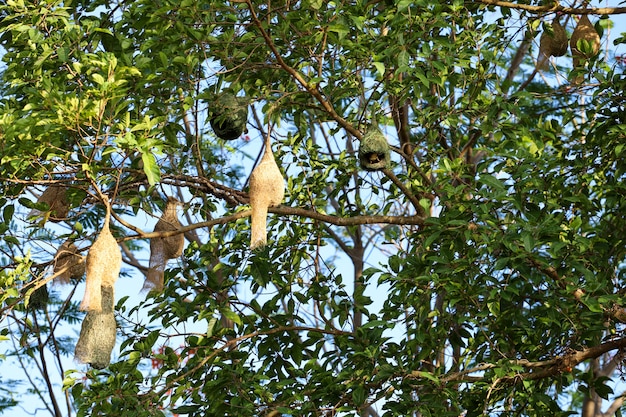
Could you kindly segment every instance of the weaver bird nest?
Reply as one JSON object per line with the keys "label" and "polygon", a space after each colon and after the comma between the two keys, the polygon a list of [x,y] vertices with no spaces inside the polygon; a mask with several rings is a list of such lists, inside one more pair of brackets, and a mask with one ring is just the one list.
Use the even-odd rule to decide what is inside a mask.
{"label": "weaver bird nest", "polygon": [[54,258],[54,270],[55,276],[54,281],[55,283],[66,284],[73,280],[80,279],[85,273],[86,267],[84,258],[78,253],[78,249],[74,243],[70,240],[66,240],[59,248]]}
{"label": "weaver bird nest", "polygon": [[87,256],[86,265],[86,286],[85,293],[80,308],[82,310],[93,311],[97,312],[101,311],[101,287],[114,287],[115,283],[118,279],[121,268],[121,251],[115,239],[111,233],[109,226],[111,209],[108,200],[105,201],[107,213],[101,232],[90,248]]}
{"label": "weaver bird nest", "polygon": [[59,222],[65,220],[69,212],[70,206],[67,196],[67,187],[63,185],[53,184],[46,189],[37,200],[37,204],[45,203],[48,207],[48,210],[43,212],[37,209],[33,209],[28,215],[29,218],[43,215],[44,221],[49,220],[55,222]]}
{"label": "weaver bird nest", "polygon": [[358,152],[358,154],[360,165],[363,169],[370,171],[382,170],[388,167],[390,162],[390,151],[388,143],[383,133],[378,128],[372,127],[364,134],[361,140]]}
{"label": "weaver bird nest", "polygon": [[268,136],[266,141],[264,154],[260,162],[252,172],[250,178],[250,186],[249,193],[252,212],[251,221],[251,239],[250,248],[255,249],[264,246],[267,241],[267,218],[268,208],[276,206],[280,204],[284,197],[285,186],[283,177],[276,163]]}
{"label": "weaver bird nest", "polygon": [[559,57],[566,54],[568,47],[568,38],[565,30],[559,21],[557,16],[550,25],[546,25],[540,39],[540,44],[537,68],[546,68],[550,56]]}
{"label": "weaver bird nest", "polygon": [[[570,46],[573,58],[573,63],[574,69],[580,69],[584,67],[584,61],[598,54],[600,47],[600,37],[594,26],[591,23],[587,15],[582,15],[570,39]],[[584,77],[581,75],[575,77],[572,81],[573,83],[578,84],[582,82]]]}
{"label": "weaver bird nest", "polygon": [[[184,235],[181,233],[172,236],[153,238],[150,242],[150,254],[149,267],[143,289],[160,291],[163,287],[164,281],[164,271],[168,260],[180,257],[182,255],[184,243]],[[174,197],[168,197],[165,208],[161,217],[155,226],[154,232],[161,232],[178,230],[182,226],[177,216],[177,207],[182,204]]]}
{"label": "weaver bird nest", "polygon": [[209,116],[210,124],[215,134],[220,138],[226,140],[233,140],[239,138],[246,129],[248,110],[246,99],[235,96],[229,93],[222,93],[216,97],[209,107]]}

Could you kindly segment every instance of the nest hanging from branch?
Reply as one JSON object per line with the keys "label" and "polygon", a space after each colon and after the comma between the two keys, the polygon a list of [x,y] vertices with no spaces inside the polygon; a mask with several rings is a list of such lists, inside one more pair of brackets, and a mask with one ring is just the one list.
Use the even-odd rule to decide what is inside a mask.
{"label": "nest hanging from branch", "polygon": [[267,220],[268,208],[276,206],[280,204],[284,197],[285,186],[283,177],[277,165],[271,149],[270,139],[268,134],[265,143],[265,150],[262,159],[252,172],[250,178],[250,187],[249,192],[252,211],[251,222],[251,238],[250,249],[255,249],[266,245],[267,241]]}
{"label": "nest hanging from branch", "polygon": [[54,273],[57,274],[54,279],[54,282],[60,284],[68,284],[72,279],[76,280],[82,278],[85,272],[86,267],[84,258],[78,254],[78,249],[72,241],[68,239],[60,246],[54,258]]}
{"label": "nest hanging from branch", "polygon": [[246,129],[248,114],[248,106],[245,98],[237,97],[230,93],[222,93],[216,97],[209,107],[209,116],[210,124],[215,134],[220,138],[226,140],[233,140],[240,137]]}
{"label": "nest hanging from branch", "polygon": [[390,152],[389,145],[383,133],[377,127],[371,127],[363,136],[361,140],[358,152],[359,161],[361,168],[370,171],[382,170],[388,167],[390,162]]}
{"label": "nest hanging from branch", "polygon": [[[152,290],[161,291],[164,284],[164,271],[168,260],[180,257],[182,254],[184,243],[184,236],[182,233],[171,236],[150,239],[150,254],[149,267],[144,285],[142,290]],[[177,230],[182,226],[177,216],[177,207],[182,204],[174,197],[168,197],[165,208],[161,217],[155,226],[154,232],[172,231]]]}
{"label": "nest hanging from branch", "polygon": [[[585,61],[598,54],[600,47],[600,37],[595,28],[591,23],[587,15],[582,15],[570,39],[570,46],[573,58],[573,65],[574,69],[583,69]],[[584,76],[581,75],[576,77],[571,81],[575,84],[579,84],[584,80]]]}
{"label": "nest hanging from branch", "polygon": [[100,311],[91,310],[87,312],[82,324],[78,341],[75,350],[74,356],[77,361],[88,364],[97,369],[102,369],[109,365],[111,354],[116,342],[116,323],[114,315],[114,291],[113,287],[107,285],[100,288],[101,296],[101,300]]}
{"label": "nest hanging from branch", "polygon": [[44,221],[49,220],[55,222],[60,222],[66,219],[69,212],[70,206],[67,196],[67,187],[62,185],[54,184],[48,187],[37,200],[37,204],[44,203],[48,205],[48,210],[44,212],[37,209],[31,210],[27,217],[29,218],[43,216]]}
{"label": "nest hanging from branch", "polygon": [[106,214],[103,227],[99,235],[90,248],[87,256],[86,265],[86,287],[84,296],[79,309],[88,311],[101,312],[101,287],[107,286],[113,288],[118,278],[121,268],[121,251],[109,228],[111,209],[108,199],[104,195],[104,202],[106,206]]}
{"label": "nest hanging from branch", "polygon": [[49,294],[48,289],[46,285],[43,285],[36,289],[30,294],[30,298],[28,303],[28,307],[37,310],[45,310],[48,303],[49,298]]}
{"label": "nest hanging from branch", "polygon": [[568,40],[566,32],[562,25],[561,25],[558,17],[555,17],[552,23],[543,32],[540,39],[539,55],[537,61],[537,67],[541,69],[546,69],[548,66],[548,61],[550,56],[559,57],[566,54],[568,47]]}

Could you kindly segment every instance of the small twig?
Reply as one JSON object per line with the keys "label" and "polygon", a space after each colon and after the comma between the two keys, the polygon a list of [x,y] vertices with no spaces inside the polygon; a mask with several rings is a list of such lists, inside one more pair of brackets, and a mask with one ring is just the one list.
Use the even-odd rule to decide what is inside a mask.
{"label": "small twig", "polygon": [[266,43],[275,57],[278,64],[288,73],[310,94],[319,102],[327,113],[341,126],[348,132],[361,140],[362,134],[355,127],[337,113],[331,103],[324,98],[317,85],[312,85],[296,70],[288,64],[285,61],[267,32],[263,27],[262,23],[259,19],[250,0],[246,0],[253,21],[260,32]]}

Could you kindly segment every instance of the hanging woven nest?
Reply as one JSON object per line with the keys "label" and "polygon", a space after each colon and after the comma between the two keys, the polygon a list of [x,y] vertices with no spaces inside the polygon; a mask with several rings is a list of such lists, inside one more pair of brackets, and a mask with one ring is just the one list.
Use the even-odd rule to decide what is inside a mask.
{"label": "hanging woven nest", "polygon": [[358,155],[361,168],[370,171],[382,170],[388,167],[390,162],[390,152],[389,145],[383,133],[377,127],[372,127],[364,134],[361,140],[358,152]]}
{"label": "hanging woven nest", "polygon": [[54,272],[56,275],[54,279],[54,283],[61,284],[68,284],[72,279],[76,280],[82,278],[85,272],[86,267],[84,258],[78,253],[78,249],[72,241],[68,239],[60,246],[54,258]]}
{"label": "hanging woven nest", "polygon": [[54,184],[48,187],[40,196],[37,201],[38,204],[44,203],[48,205],[48,210],[43,212],[37,209],[33,209],[28,215],[27,218],[43,216],[44,221],[49,220],[55,222],[60,222],[66,219],[69,212],[70,206],[67,196],[67,187],[62,185]]}
{"label": "hanging woven nest", "polygon": [[87,256],[86,265],[86,286],[85,293],[80,308],[82,310],[100,312],[101,308],[101,287],[106,286],[114,287],[115,283],[118,279],[121,268],[121,251],[117,242],[111,233],[109,228],[111,208],[108,200],[105,196],[106,215],[103,227],[99,235],[90,248]]}
{"label": "hanging woven nest", "polygon": [[30,294],[30,298],[28,303],[28,307],[35,310],[45,310],[48,303],[49,298],[49,294],[48,289],[46,285],[42,285],[36,289]]}
{"label": "hanging woven nest", "polygon": [[[181,233],[172,236],[155,238],[151,239],[150,244],[150,254],[149,267],[144,285],[142,290],[152,290],[161,291],[164,283],[164,271],[168,260],[177,258],[182,255],[184,244],[184,235]],[[177,209],[181,204],[175,197],[168,197],[164,211],[161,217],[155,226],[154,232],[174,231],[182,227],[177,215]]]}
{"label": "hanging woven nest", "polygon": [[233,140],[238,138],[246,131],[246,127],[248,115],[248,107],[245,98],[237,97],[230,93],[222,93],[216,97],[209,107],[209,116],[210,124],[215,134],[220,138],[226,140]]}
{"label": "hanging woven nest", "polygon": [[252,172],[250,178],[250,186],[249,193],[252,212],[251,221],[251,238],[250,249],[255,249],[265,246],[267,242],[267,215],[269,207],[277,206],[283,201],[285,188],[284,180],[273,155],[268,135],[265,144],[265,149],[264,154],[260,162]]}
{"label": "hanging woven nest", "polygon": [[97,369],[102,369],[109,365],[111,354],[116,342],[116,323],[114,315],[114,290],[112,286],[104,286],[100,288],[101,296],[101,300],[100,311],[91,310],[87,312],[82,324],[78,341],[75,350],[75,359],[80,362],[88,364]]}
{"label": "hanging woven nest", "polygon": [[[582,15],[570,39],[570,46],[573,58],[573,65],[574,69],[583,69],[585,61],[598,54],[600,47],[600,37],[595,28],[591,23],[587,15]],[[571,82],[578,84],[584,80],[584,76],[578,76]]]}
{"label": "hanging woven nest", "polygon": [[558,16],[557,18],[556,16],[551,25],[547,25],[541,36],[539,54],[537,61],[537,67],[543,69],[547,68],[548,61],[550,56],[559,57],[566,54],[568,47],[568,40],[566,32],[562,25],[560,24]]}

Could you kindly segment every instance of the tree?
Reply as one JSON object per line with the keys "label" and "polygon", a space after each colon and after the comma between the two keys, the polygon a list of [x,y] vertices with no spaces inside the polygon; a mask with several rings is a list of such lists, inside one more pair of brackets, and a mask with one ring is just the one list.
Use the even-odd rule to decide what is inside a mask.
{"label": "tree", "polygon": [[[31,378],[34,394],[51,415],[226,415],[231,416],[324,415],[395,416],[560,415],[618,416],[623,402],[618,386],[623,348],[625,227],[623,62],[606,42],[613,16],[625,9],[501,2],[323,1],[86,1],[7,2],[0,7],[4,48],[0,110],[0,195],[3,269],[0,273],[3,333],[7,354],[16,355],[25,368],[36,366],[44,385]],[[84,257],[105,221],[105,195],[112,204],[111,227],[123,253],[124,266],[119,284],[148,272],[144,254],[151,240],[184,233],[187,242],[183,258],[168,263],[163,290],[115,300],[120,356],[105,369],[66,370],[76,338],[60,332],[62,322],[76,326],[84,319],[78,308],[82,278],[74,279],[67,297],[48,291],[58,248],[69,239]],[[266,138],[285,177],[286,193],[281,205],[269,208],[268,246],[250,251],[248,176]],[[606,47],[597,55],[588,40],[577,42],[582,64],[572,69],[571,55],[551,60],[548,69],[535,69],[539,38],[557,15],[570,35],[580,14],[590,15]],[[143,231],[140,216],[159,217],[168,195],[183,201],[183,229]],[[359,153],[380,130],[390,146],[391,160],[371,172],[362,168]],[[233,142],[217,138],[220,127],[248,108],[248,133]],[[43,191],[57,186],[64,190],[68,213],[39,198]],[[3,378],[7,391],[1,406],[14,406],[15,383]],[[385,162],[385,143],[380,141],[372,163]],[[63,376],[63,392],[55,381],[56,371]]]}

